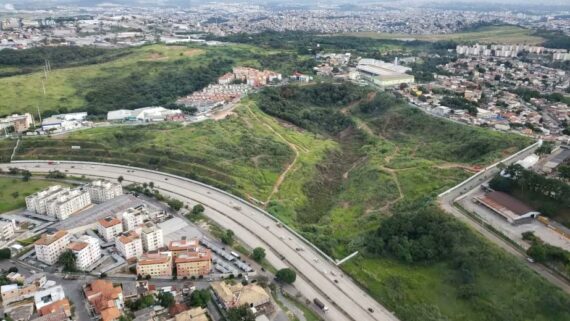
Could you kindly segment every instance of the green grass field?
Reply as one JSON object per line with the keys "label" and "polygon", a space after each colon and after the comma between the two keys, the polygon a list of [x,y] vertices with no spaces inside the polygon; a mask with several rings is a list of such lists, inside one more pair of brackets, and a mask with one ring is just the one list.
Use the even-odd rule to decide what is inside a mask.
{"label": "green grass field", "polygon": [[[175,66],[175,69],[190,68],[200,68],[212,62],[227,59],[231,60],[234,65],[243,65],[261,68],[268,68],[285,73],[290,73],[294,70],[298,59],[306,59],[302,57],[294,59],[288,56],[288,52],[266,51],[256,47],[244,45],[218,46],[203,46],[197,45],[179,46],[151,45],[131,49],[131,53],[111,61],[98,64],[56,69],[51,71],[45,84],[45,97],[42,84],[44,73],[38,72],[8,77],[0,77],[0,116],[14,113],[31,112],[36,118],[38,109],[43,113],[65,112],[85,109],[90,91],[97,87],[106,79],[129,79],[129,76],[143,74],[147,79],[151,79],[167,67]],[[116,109],[125,108],[122,106],[116,106]]]}
{"label": "green grass field", "polygon": [[[111,162],[158,169],[201,180],[248,198],[263,201],[268,198],[279,175],[295,156],[293,152],[287,145],[288,140],[294,142],[309,152],[302,152],[302,162],[315,162],[333,142],[319,140],[308,133],[280,127],[276,121],[258,111],[254,107],[250,108],[251,102],[245,101],[241,107],[236,110],[236,114],[222,121],[207,121],[184,127],[177,124],[164,124],[148,126],[102,128],[76,132],[62,139],[28,138],[22,140],[17,155],[18,159],[69,159]],[[82,147],[80,151],[70,149],[74,144]],[[273,128],[277,129],[281,137],[276,136]]]}
{"label": "green grass field", "polygon": [[475,31],[446,34],[415,35],[392,33],[360,32],[344,34],[350,36],[363,37],[377,39],[421,40],[424,41],[436,41],[451,40],[463,43],[483,43],[487,44],[494,43],[517,44],[528,44],[537,45],[542,43],[546,40],[541,37],[533,35],[531,30],[515,26],[489,26],[480,28]]}
{"label": "green grass field", "polygon": [[18,208],[25,207],[25,197],[47,187],[56,184],[51,181],[33,179],[25,182],[18,178],[6,177],[0,177],[0,213],[10,211]]}

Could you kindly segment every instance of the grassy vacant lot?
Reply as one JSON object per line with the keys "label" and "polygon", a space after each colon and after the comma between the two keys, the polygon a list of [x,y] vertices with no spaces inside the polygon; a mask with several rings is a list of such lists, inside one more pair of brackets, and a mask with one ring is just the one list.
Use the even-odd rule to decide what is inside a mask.
{"label": "grassy vacant lot", "polygon": [[42,180],[30,180],[25,182],[18,178],[8,177],[0,177],[0,213],[1,213],[20,208],[25,206],[24,198],[29,195],[54,184],[53,182]]}
{"label": "grassy vacant lot", "polygon": [[531,30],[515,26],[487,26],[479,28],[475,31],[446,34],[415,35],[391,33],[361,32],[349,33],[345,35],[378,39],[390,39],[411,40],[434,41],[451,40],[463,43],[494,43],[517,44],[523,43],[526,44],[541,44],[546,40],[541,37],[533,35]]}
{"label": "grassy vacant lot", "polygon": [[[276,121],[266,124],[261,118],[269,118],[249,107],[252,102],[244,102],[243,106],[236,111],[236,115],[222,121],[208,121],[185,127],[178,124],[164,124],[148,126],[103,128],[77,132],[62,139],[31,138],[22,140],[17,155],[18,159],[60,159],[89,160],[118,163],[150,168],[154,168],[201,180],[243,196],[263,200],[269,195],[279,175],[294,158],[296,154],[288,147],[285,139],[294,141],[314,153],[322,153],[331,143],[321,141],[306,133],[300,133],[290,129],[279,128],[280,136],[275,135],[273,127],[278,127]],[[81,150],[70,150],[73,145],[81,145]],[[320,158],[311,154],[307,158]]]}

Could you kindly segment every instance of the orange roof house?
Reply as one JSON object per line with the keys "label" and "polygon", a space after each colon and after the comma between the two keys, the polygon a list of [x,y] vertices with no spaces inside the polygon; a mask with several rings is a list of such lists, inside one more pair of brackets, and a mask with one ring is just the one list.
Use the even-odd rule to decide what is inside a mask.
{"label": "orange roof house", "polygon": [[84,292],[87,299],[90,303],[95,313],[100,315],[102,321],[116,321],[121,315],[121,311],[124,307],[122,288],[119,286],[115,286],[112,282],[104,280],[96,280],[84,287]]}

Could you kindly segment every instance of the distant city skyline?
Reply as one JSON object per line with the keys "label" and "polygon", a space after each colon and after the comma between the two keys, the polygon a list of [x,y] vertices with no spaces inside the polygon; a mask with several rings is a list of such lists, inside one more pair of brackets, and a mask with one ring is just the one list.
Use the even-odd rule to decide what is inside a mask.
{"label": "distant city skyline", "polygon": [[464,6],[501,6],[506,5],[510,7],[533,8],[533,9],[546,8],[553,6],[570,6],[567,0],[550,0],[545,3],[536,4],[538,2],[531,0],[504,0],[498,1],[494,0],[464,1],[440,0],[365,0],[361,1],[337,0],[321,1],[323,0],[286,0],[278,2],[274,0],[248,0],[228,1],[224,0],[216,1],[182,0],[0,0],[0,5],[5,9],[13,8],[18,9],[32,6],[35,7],[47,7],[58,5],[96,6],[104,4],[111,4],[131,6],[178,6],[183,7],[192,5],[205,4],[209,2],[228,2],[232,3],[239,2],[258,4],[281,5],[317,5],[336,4],[359,5],[377,4],[396,5],[401,4],[423,6],[427,5],[444,6],[448,3],[451,7]]}

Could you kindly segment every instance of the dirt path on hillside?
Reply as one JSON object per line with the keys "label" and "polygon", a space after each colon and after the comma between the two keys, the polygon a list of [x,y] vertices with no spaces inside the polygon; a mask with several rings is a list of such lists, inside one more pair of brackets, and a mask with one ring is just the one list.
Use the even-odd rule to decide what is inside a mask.
{"label": "dirt path on hillside", "polygon": [[352,171],[357,167],[368,159],[368,158],[369,157],[365,156],[359,159],[355,162],[353,164],[346,172],[342,174],[343,179],[348,179],[348,177],[351,171]]}
{"label": "dirt path on hillside", "polygon": [[[340,112],[344,114],[344,115],[348,115],[354,106],[355,106],[362,102],[365,99],[360,99],[358,100],[353,102],[348,105],[347,106],[340,109]],[[374,91],[369,93],[368,94],[366,98],[366,102],[370,102],[371,101],[376,97],[377,93],[378,92]]]}
{"label": "dirt path on hillside", "polygon": [[247,106],[248,111],[252,116],[254,118],[265,126],[278,137],[282,140],[294,151],[295,155],[293,160],[285,169],[279,176],[274,184],[271,192],[267,198],[263,203],[266,206],[271,199],[279,190],[279,188],[285,179],[287,175],[296,164],[300,155],[299,149],[301,149],[299,146],[289,141],[279,133],[270,125],[266,122],[262,120],[253,112],[249,106]]}
{"label": "dirt path on hillside", "polygon": [[459,163],[443,163],[445,164],[434,165],[433,167],[440,169],[444,169],[459,168],[471,173],[476,173],[480,170],[471,166]]}

